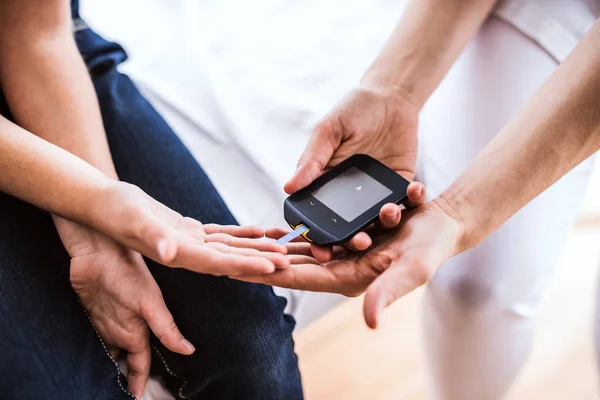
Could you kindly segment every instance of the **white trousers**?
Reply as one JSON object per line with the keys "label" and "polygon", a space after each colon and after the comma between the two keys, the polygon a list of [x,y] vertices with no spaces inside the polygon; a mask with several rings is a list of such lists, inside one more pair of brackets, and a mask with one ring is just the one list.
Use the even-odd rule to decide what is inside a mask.
{"label": "white trousers", "polygon": [[[590,158],[568,174],[511,218],[499,229],[474,248],[449,260],[436,274],[428,287],[424,308],[424,325],[427,353],[432,375],[433,398],[457,400],[491,400],[501,398],[516,376],[528,353],[542,296],[553,274],[558,257],[580,206],[592,165]],[[417,178],[425,183],[431,196],[437,195],[465,170],[477,154],[524,105],[531,96],[551,74],[557,65],[547,53],[509,25],[492,17],[461,56],[424,108],[420,124],[420,156]]]}

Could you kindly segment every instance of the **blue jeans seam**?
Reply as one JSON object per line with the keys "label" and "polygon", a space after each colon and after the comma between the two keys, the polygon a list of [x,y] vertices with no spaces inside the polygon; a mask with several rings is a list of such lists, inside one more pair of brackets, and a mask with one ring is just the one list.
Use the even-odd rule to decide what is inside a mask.
{"label": "blue jeans seam", "polygon": [[183,383],[179,389],[177,393],[177,397],[185,399],[189,399],[189,397],[188,396],[184,396],[182,392],[187,383],[187,379],[186,379],[182,376],[175,373],[170,369],[166,361],[158,349],[155,345],[151,345],[153,349],[159,357],[166,371],[170,376],[183,380]]}
{"label": "blue jeans seam", "polygon": [[117,371],[117,375],[116,375],[118,386],[119,384],[120,389],[133,399],[137,399],[136,397],[125,389],[121,381],[121,371],[118,363],[112,356],[108,350],[103,340],[99,334],[96,327],[91,318],[89,314],[81,302],[78,296],[77,298],[79,303],[86,315],[93,328],[95,333],[103,348],[106,354],[114,365]]}
{"label": "blue jeans seam", "polygon": [[79,18],[74,18],[72,21],[72,29],[73,33],[74,33],[87,29],[89,29],[89,27],[85,21],[83,19]]}

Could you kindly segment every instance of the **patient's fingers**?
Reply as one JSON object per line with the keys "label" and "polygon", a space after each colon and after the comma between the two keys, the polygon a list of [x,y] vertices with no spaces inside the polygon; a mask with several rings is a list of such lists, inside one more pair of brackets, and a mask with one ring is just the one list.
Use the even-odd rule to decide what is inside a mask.
{"label": "patient's fingers", "polygon": [[[333,255],[333,251],[332,247],[328,246],[321,246],[313,244],[309,245],[310,253],[314,258],[320,262],[327,262],[331,260]],[[274,227],[266,230],[266,236],[272,238],[279,239],[291,231],[289,229],[285,229]],[[287,244],[289,253],[293,253],[293,250],[298,251],[302,251],[301,254],[310,255],[306,253],[306,248],[300,247],[295,248],[291,247],[294,243],[301,244],[296,242],[302,242],[306,243],[306,240],[301,237],[298,237],[291,242]]]}
{"label": "patient's fingers", "polygon": [[[291,232],[291,229],[287,228],[284,228],[275,227],[271,228],[268,228],[265,233],[266,237],[278,240],[287,234]],[[290,242],[302,243],[306,243],[307,242],[304,238],[300,236],[300,237],[296,238]]]}
{"label": "patient's fingers", "polygon": [[[309,243],[301,237],[299,237],[286,244],[288,254],[298,254],[312,256],[321,263],[332,261],[330,260],[346,256],[348,253],[343,246],[320,246],[315,244]],[[266,230],[265,237],[274,238],[279,239],[291,231],[291,230],[274,227]],[[370,238],[367,234],[363,235],[359,234],[358,241],[358,246],[368,248],[370,245]],[[347,248],[357,251],[355,247],[346,245]]]}
{"label": "patient's fingers", "polygon": [[[210,274],[219,276],[224,275],[231,275],[268,274],[273,272],[276,268],[273,262],[266,257],[262,256],[251,256],[239,254],[229,251],[223,251],[222,247],[232,250],[236,248],[217,243],[208,243],[200,246],[184,244],[178,248],[177,257],[174,262],[175,266],[197,272]],[[286,257],[279,253],[271,253],[281,257]]]}
{"label": "patient's fingers", "polygon": [[211,243],[207,243],[206,246],[219,251],[225,254],[233,254],[251,257],[263,257],[272,262],[276,267],[281,268],[285,268],[289,266],[290,262],[283,254],[276,252],[260,251],[255,249],[245,248],[232,247],[219,242],[213,242]]}
{"label": "patient's fingers", "polygon": [[275,271],[276,269],[275,265],[264,257],[249,257],[236,254],[224,253],[216,251],[212,258],[212,266],[215,270],[214,275],[226,275],[230,276],[239,275],[247,275],[255,271],[259,274],[269,274]]}
{"label": "patient's fingers", "polygon": [[260,238],[264,236],[264,230],[260,228],[253,226],[241,226],[229,225],[207,224],[202,225],[206,234],[214,234],[221,233],[230,235],[238,237],[249,238]]}
{"label": "patient's fingers", "polygon": [[[336,248],[341,246],[322,246],[311,243],[310,246],[310,254],[321,263],[328,262],[342,254],[346,254],[346,252],[341,252]],[[347,242],[343,245],[348,249],[354,251],[362,251],[368,249],[371,245],[372,241],[370,236],[364,232],[359,232]],[[298,237],[286,245],[288,249],[288,254],[298,253],[308,255],[306,247],[292,247],[295,245],[307,244],[306,239]],[[276,227],[267,229],[264,236],[274,239],[278,239],[288,234],[290,230]]]}
{"label": "patient's fingers", "polygon": [[240,248],[250,248],[262,251],[277,252],[285,254],[287,251],[286,247],[278,244],[272,241],[248,238],[241,238],[222,233],[217,233],[215,234],[210,234],[205,237],[205,242],[209,243],[212,242],[217,242],[225,244],[229,246]]}
{"label": "patient's fingers", "polygon": [[314,255],[312,253],[310,244],[305,242],[306,243],[290,243],[286,244],[287,252],[287,254],[292,255],[305,255],[310,256]]}
{"label": "patient's fingers", "polygon": [[[333,256],[333,250],[331,246],[322,246],[311,243],[307,252],[307,247],[292,247],[295,245],[306,245],[307,241],[303,237],[298,237],[286,245],[288,248],[288,253],[300,252],[300,254],[311,255],[317,260],[322,263],[330,261]],[[265,235],[270,238],[279,239],[291,231],[292,230],[275,227],[267,229]]]}

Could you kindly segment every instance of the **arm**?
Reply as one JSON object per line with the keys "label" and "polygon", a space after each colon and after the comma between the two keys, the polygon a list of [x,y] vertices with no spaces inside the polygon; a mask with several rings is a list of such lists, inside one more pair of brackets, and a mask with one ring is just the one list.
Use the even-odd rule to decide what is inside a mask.
{"label": "arm", "polygon": [[110,351],[128,351],[128,388],[140,398],[150,369],[149,327],[169,350],[190,355],[195,349],[181,334],[163,300],[161,292],[139,252],[165,265],[223,275],[238,269],[258,268],[265,273],[288,262],[273,244],[249,240],[262,235],[262,231],[251,227],[220,227],[185,218],[152,199],[136,187],[118,182],[108,145],[94,88],[72,36],[69,0],[0,0],[0,84],[16,122],[45,140],[36,137],[1,118],[0,126],[0,189],[65,218],[53,217],[62,241],[71,258],[70,271],[71,283]]}
{"label": "arm", "polygon": [[[65,149],[92,164],[103,173],[88,165],[82,172],[93,170],[98,175],[116,177],[102,122],[98,103],[93,86],[71,32],[70,8],[68,0],[3,0],[0,6],[0,84],[18,124],[25,127],[50,142]],[[35,197],[46,195],[42,190],[21,198],[91,227],[165,265],[184,267],[191,267],[205,261],[212,272],[221,275],[234,265],[223,260],[214,260],[196,253],[195,258],[185,254],[185,248],[175,230],[160,228],[155,225],[165,218],[171,223],[178,222],[184,218],[130,185],[113,183],[102,197],[102,201],[112,204],[112,209],[96,200],[90,202],[98,207],[86,206],[87,215],[82,215],[62,203],[59,210],[57,204],[47,204],[48,199]],[[127,215],[127,206],[160,214],[151,227],[145,227],[143,222],[150,222],[147,215]],[[24,170],[22,179],[34,182],[38,177]],[[37,150],[57,155],[58,149],[45,146]],[[15,147],[6,149],[16,151],[12,159],[17,161],[22,154]],[[254,260],[265,266],[275,266],[267,260]],[[254,247],[262,245],[245,242],[239,247]],[[79,190],[61,192],[79,196]],[[235,232],[258,232],[255,228]],[[127,219],[131,222],[125,225],[122,219]],[[54,182],[58,185],[69,185],[62,182]],[[51,160],[46,166],[52,170]],[[229,265],[223,270],[219,265]],[[77,242],[72,246],[65,247],[79,247]]]}
{"label": "arm", "polygon": [[16,122],[25,129],[85,160],[111,178],[117,178],[106,139],[97,98],[86,68],[77,48],[72,31],[69,0],[5,0],[0,5],[0,83]]}
{"label": "arm", "polygon": [[[289,245],[293,267],[264,277],[241,277],[242,280],[305,290],[336,292],[355,296],[366,290],[364,312],[367,325],[376,329],[383,309],[391,303],[429,281],[437,269],[449,258],[477,244],[536,196],[585,159],[600,149],[600,22],[597,22],[569,57],[537,92],[518,116],[504,128],[454,183],[437,198],[404,213],[398,228],[381,235],[379,242],[367,251],[334,260],[324,267],[308,256],[310,252],[303,243]],[[275,230],[268,235],[279,237],[283,232]],[[390,221],[381,215],[383,225]]]}
{"label": "arm", "polygon": [[[160,290],[138,251],[163,264],[178,268],[182,267],[215,274],[236,274],[236,270],[256,269],[270,273],[278,259],[283,264],[283,255],[268,252],[276,249],[273,243],[256,242],[257,250],[232,248],[229,252],[223,251],[225,243],[245,247],[252,247],[241,238],[263,236],[251,227],[226,227],[202,224],[189,218],[185,218],[152,199],[136,187],[110,179],[95,168],[72,154],[22,129],[0,116],[0,190],[53,213],[93,228],[78,227],[90,239],[89,243],[74,243],[76,255],[72,255],[70,274],[71,283],[107,345],[112,351],[127,350],[129,390],[140,398],[149,372],[150,349],[148,341],[148,326],[169,350],[190,355],[195,349],[181,334],[165,304]],[[167,241],[167,246],[161,249],[161,241]]]}
{"label": "arm", "polygon": [[111,186],[111,181],[101,172],[70,153],[51,144],[33,135],[0,116],[0,176],[0,191],[7,193],[46,210],[73,220],[92,224],[96,223],[88,217],[94,213],[90,206]]}
{"label": "arm", "polygon": [[[412,180],[415,173],[417,154],[418,115],[425,102],[446,73],[466,44],[474,35],[489,13],[495,0],[412,0],[392,35],[357,87],[351,90],[317,125],[299,161],[296,172],[284,188],[286,192],[292,193],[308,185],[328,168],[357,153],[366,153],[381,161],[407,179]],[[366,233],[360,233],[350,240],[349,246],[357,250],[364,250],[372,244],[371,238]],[[314,254],[320,260],[327,260],[331,255],[331,249],[314,247]],[[423,198],[423,190],[417,185],[412,185],[409,189],[410,198]],[[394,212],[400,218],[400,209]]]}
{"label": "arm", "polygon": [[462,237],[456,252],[461,252],[479,243],[482,239],[501,225],[512,215],[569,171],[600,148],[600,21],[596,23],[569,57],[557,69],[547,82],[539,89],[526,106],[477,157],[466,171],[446,190],[435,201],[459,222],[462,228]]}
{"label": "arm", "polygon": [[468,42],[472,39],[491,11],[497,0],[412,0],[409,4],[397,26],[388,41],[363,78],[363,83],[373,83],[390,87],[409,98],[420,109],[437,86]]}
{"label": "arm", "polygon": [[[57,192],[48,182],[37,182],[39,177],[51,176],[56,187],[65,188],[59,194],[67,194],[77,199],[84,195],[87,187],[107,180],[106,175],[116,176],[106,141],[97,100],[90,80],[71,33],[69,0],[3,0],[0,5],[0,81],[10,106],[19,124],[35,129],[36,134],[65,148],[100,168],[105,174],[89,165],[77,170],[84,161],[41,140],[34,141],[29,137],[18,137],[20,131],[10,127],[12,134],[2,150],[7,158],[3,159],[14,179],[5,190],[45,209],[91,227],[125,246],[136,250],[162,264],[190,269],[209,268],[205,272],[223,275],[234,269],[260,265],[268,270],[276,266],[270,261],[259,257],[263,254],[251,252],[255,260],[234,260],[216,257],[211,245],[198,246],[205,238],[201,233],[206,233],[201,223],[182,216],[152,199],[136,187],[115,181],[103,184],[108,187],[98,196],[91,196],[89,204],[82,204],[83,210],[70,208],[73,204],[47,195],[46,188]],[[233,229],[242,235],[256,236],[260,230],[250,227]],[[234,243],[240,247],[265,248],[265,244],[244,241]],[[18,147],[20,141],[32,142],[37,154]],[[35,175],[44,165],[49,170],[45,175]],[[25,165],[31,157],[35,165]],[[281,251],[279,247],[266,246],[272,250]],[[182,236],[180,230],[189,230],[188,234]],[[22,181],[32,184],[31,191]],[[62,182],[61,178],[79,180]],[[224,231],[231,232],[233,228],[225,227]],[[228,247],[226,252],[238,251]]]}

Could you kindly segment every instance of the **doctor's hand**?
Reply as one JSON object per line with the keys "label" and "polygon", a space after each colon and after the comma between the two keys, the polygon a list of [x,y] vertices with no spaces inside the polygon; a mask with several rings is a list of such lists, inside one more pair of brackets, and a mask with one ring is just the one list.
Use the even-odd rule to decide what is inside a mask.
{"label": "doctor's hand", "polygon": [[[417,153],[417,139],[418,109],[407,96],[402,96],[384,85],[364,82],[351,91],[317,124],[307,145],[299,160],[296,172],[284,188],[289,195],[307,186],[324,172],[352,155],[361,153],[370,155],[395,171],[410,181],[414,178]],[[361,232],[350,240],[349,246],[360,251],[370,247],[371,237]],[[408,192],[419,197],[419,187],[411,187]]]}
{"label": "doctor's hand", "polygon": [[[428,282],[436,271],[448,258],[463,250],[461,244],[465,242],[464,230],[460,221],[443,201],[437,199],[415,208],[405,211],[398,227],[386,231],[376,236],[377,240],[369,251],[354,253],[338,247],[334,251],[334,260],[322,265],[313,257],[308,243],[288,243],[288,256],[292,265],[287,269],[277,271],[270,275],[237,277],[241,280],[301,290],[338,293],[348,296],[356,296],[366,291],[364,302],[364,315],[367,325],[374,329],[378,326],[383,309],[396,300]],[[280,237],[283,231],[274,229],[266,235]]]}

